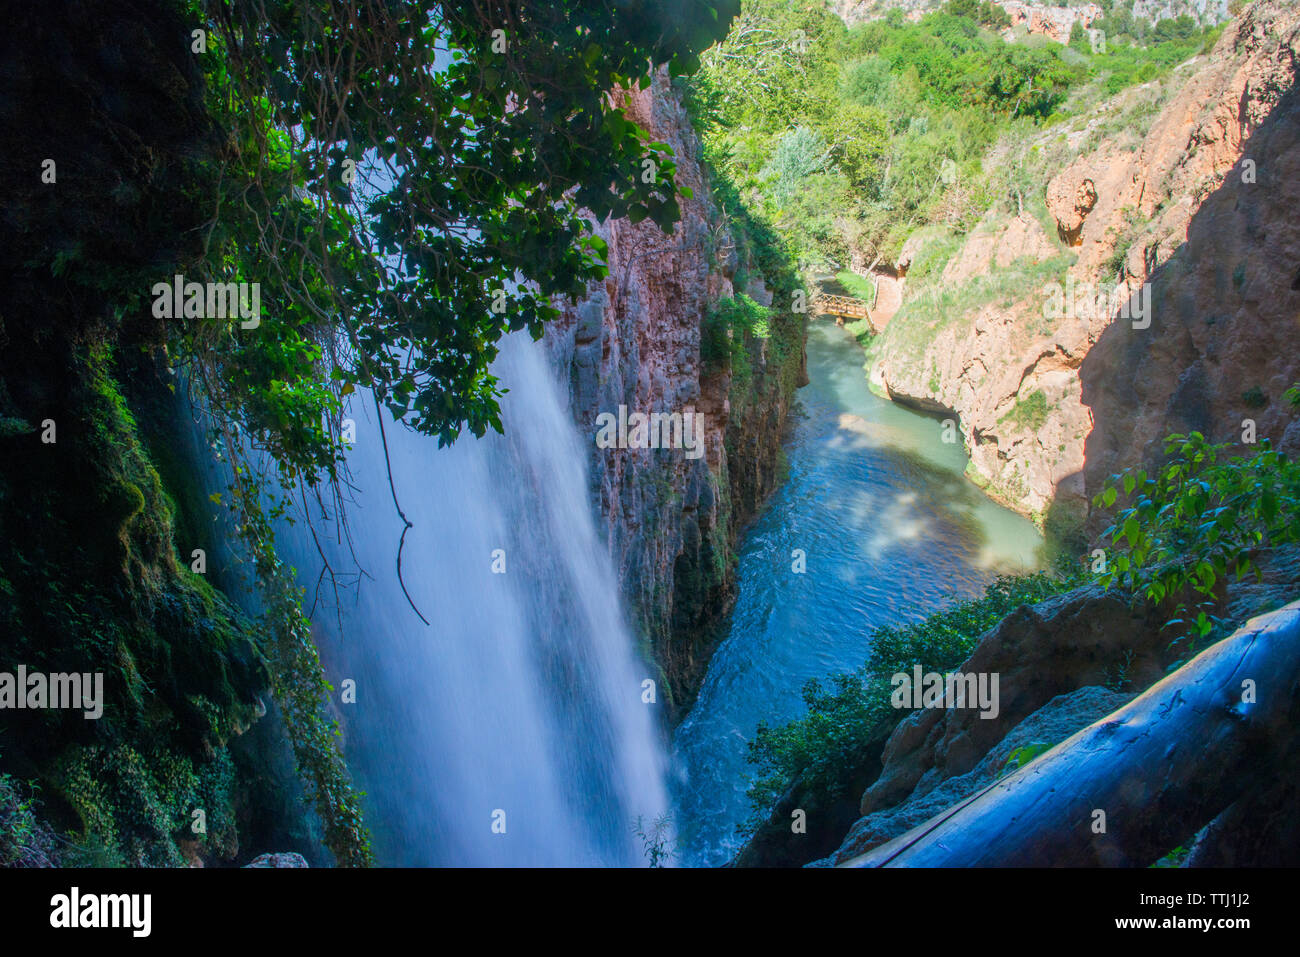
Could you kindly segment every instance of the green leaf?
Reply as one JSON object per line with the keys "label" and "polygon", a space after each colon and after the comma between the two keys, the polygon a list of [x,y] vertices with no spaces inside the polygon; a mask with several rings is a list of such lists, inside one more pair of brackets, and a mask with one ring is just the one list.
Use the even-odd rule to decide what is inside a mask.
{"label": "green leaf", "polygon": [[1140,535],[1140,526],[1136,517],[1130,517],[1124,522],[1123,529],[1123,536],[1128,540],[1130,544],[1136,544]]}
{"label": "green leaf", "polygon": [[1259,503],[1260,514],[1266,523],[1272,524],[1276,517],[1278,512],[1278,504],[1276,495],[1273,489],[1269,488],[1264,490],[1260,496]]}

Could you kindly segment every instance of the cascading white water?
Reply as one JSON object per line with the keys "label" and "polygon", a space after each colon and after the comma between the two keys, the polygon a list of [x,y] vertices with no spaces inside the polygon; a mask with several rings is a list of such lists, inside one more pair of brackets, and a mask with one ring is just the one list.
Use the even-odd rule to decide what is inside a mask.
{"label": "cascading white water", "polygon": [[[392,501],[376,412],[370,396],[355,395],[347,414],[356,422],[356,443],[347,460],[355,490],[348,508],[351,549],[317,510],[312,523],[336,574],[362,569],[369,577],[342,593],[338,614],[330,601],[316,607],[316,636],[333,683],[356,680],[356,704],[341,704],[349,763],[365,801],[380,863],[394,865],[632,865],[644,863],[642,842],[632,832],[638,815],[648,823],[667,809],[663,742],[651,708],[641,701],[641,683],[647,676],[621,612],[618,583],[591,514],[583,448],[541,346],[517,335],[508,336],[493,370],[509,391],[501,404],[505,435],[464,436],[449,448],[385,421],[392,476],[402,509],[412,523],[402,555],[403,580],[429,627],[411,609],[397,579],[395,560],[403,526]],[[301,521],[277,529],[281,552],[298,570],[311,602],[322,563],[309,528]],[[493,831],[497,811],[504,811],[504,834]]]}

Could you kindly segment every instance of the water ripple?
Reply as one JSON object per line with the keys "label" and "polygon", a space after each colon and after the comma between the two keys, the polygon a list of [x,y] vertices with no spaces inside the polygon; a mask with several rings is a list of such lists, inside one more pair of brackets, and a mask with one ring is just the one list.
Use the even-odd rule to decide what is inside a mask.
{"label": "water ripple", "polygon": [[[676,802],[684,863],[702,866],[723,864],[740,848],[735,830],[750,814],[746,794],[754,770],[745,760],[746,745],[760,719],[776,725],[803,712],[801,688],[809,678],[824,678],[862,665],[875,627],[915,620],[953,600],[976,595],[1000,572],[1037,568],[1042,540],[1030,522],[994,504],[962,476],[967,462],[961,446],[941,442],[941,422],[875,397],[866,386],[861,351],[844,330],[821,320],[810,325],[807,350],[811,384],[799,392],[787,448],[789,476],[747,534],[739,554],[739,596],[726,637],[712,659],[697,704],[675,736]],[[806,573],[793,571],[795,549],[805,552]]]}

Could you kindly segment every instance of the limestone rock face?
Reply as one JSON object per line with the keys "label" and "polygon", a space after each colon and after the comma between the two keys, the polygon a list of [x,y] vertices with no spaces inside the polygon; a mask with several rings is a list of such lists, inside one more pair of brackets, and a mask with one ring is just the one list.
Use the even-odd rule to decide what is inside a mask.
{"label": "limestone rock face", "polygon": [[[973,477],[995,498],[1026,515],[1049,520],[1053,506],[1078,529],[1099,482],[1119,467],[1155,460],[1165,434],[1196,427],[1217,441],[1241,439],[1243,418],[1253,419],[1258,437],[1283,442],[1290,419],[1281,393],[1300,377],[1300,224],[1293,212],[1300,204],[1300,109],[1293,87],[1300,58],[1300,10],[1280,0],[1261,0],[1228,26],[1213,52],[1181,66],[1166,81],[1124,91],[1063,129],[1049,130],[1032,148],[1066,153],[1043,196],[1056,236],[1043,232],[1026,198],[1016,216],[994,209],[964,238],[923,292],[915,277],[933,244],[949,242],[929,228],[907,240],[896,266],[906,285],[886,331],[869,349],[872,387],[898,401],[957,414],[971,456]],[[1124,318],[1118,309],[1150,283],[1150,325]],[[1055,284],[1065,308],[1052,312],[1049,283]],[[1134,117],[1117,129],[1115,115]]]}
{"label": "limestone rock face", "polygon": [[1098,198],[1095,182],[1084,173],[1077,173],[1072,176],[1063,174],[1052,180],[1047,189],[1047,207],[1057,221],[1058,235],[1071,246],[1080,246],[1082,227],[1085,219],[1095,206]]}
{"label": "limestone rock face", "polygon": [[1214,102],[1207,118],[1192,130],[1186,156],[1172,174],[1186,184],[1203,183],[1156,219],[1163,224],[1147,247],[1129,256],[1125,267],[1151,284],[1153,318],[1149,330],[1137,331],[1118,323],[1106,329],[1081,367],[1082,399],[1092,410],[1096,425],[1087,441],[1084,477],[1088,493],[1095,493],[1109,474],[1129,464],[1159,462],[1166,434],[1198,430],[1214,441],[1240,442],[1267,438],[1280,447],[1294,449],[1300,436],[1284,392],[1300,379],[1300,151],[1300,91],[1293,85],[1300,60],[1300,16],[1293,9],[1287,21],[1266,19],[1266,6],[1250,7],[1232,41],[1237,48],[1253,52],[1245,64],[1221,63],[1228,94]]}
{"label": "limestone rock face", "polygon": [[1051,6],[1007,0],[1000,4],[1010,17],[1013,28],[1022,24],[1029,33],[1043,35],[1059,43],[1067,43],[1073,26],[1077,22],[1086,28],[1103,13],[1101,7],[1093,3],[1071,6]]}
{"label": "limestone rock face", "polygon": [[[619,94],[627,116],[674,149],[678,182],[694,193],[681,201],[682,218],[670,236],[651,222],[605,221],[595,230],[608,244],[609,276],[547,329],[546,340],[555,363],[569,378],[571,407],[581,434],[592,437],[589,468],[597,512],[605,519],[608,545],[619,570],[628,607],[665,675],[672,712],[679,716],[693,698],[713,644],[712,624],[728,609],[735,592],[731,550],[741,525],[752,517],[776,484],[780,437],[795,381],[774,368],[755,368],[754,388],[742,408],[732,409],[732,380],[725,368],[706,367],[701,358],[701,322],[711,303],[742,290],[764,306],[773,300],[761,276],[751,268],[746,290],[733,289],[732,278],[741,264],[732,235],[709,201],[709,186],[698,160],[698,141],[682,104],[662,71],[649,88]],[[630,413],[693,413],[702,427],[703,454],[692,458],[682,449],[596,448],[597,418],[603,413],[617,414],[620,405]]]}

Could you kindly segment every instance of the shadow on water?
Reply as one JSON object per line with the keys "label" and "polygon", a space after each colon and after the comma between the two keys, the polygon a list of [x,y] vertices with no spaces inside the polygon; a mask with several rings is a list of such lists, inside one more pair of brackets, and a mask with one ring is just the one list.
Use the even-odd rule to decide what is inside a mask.
{"label": "shadow on water", "polygon": [[[843,414],[838,431],[845,434],[828,441],[824,455],[844,458],[843,469],[854,468],[859,458],[872,455],[878,459],[877,468],[887,475],[896,492],[882,497],[873,491],[853,490],[841,502],[829,501],[824,507],[840,516],[847,526],[867,534],[874,547],[882,550],[893,543],[934,538],[970,556],[982,555],[990,544],[991,533],[983,518],[989,499],[963,475],[932,461],[919,452],[899,446],[890,429]],[[991,565],[1007,573],[1023,569],[1026,563],[1003,555]],[[936,416],[935,434],[941,434],[942,420]],[[923,419],[932,417],[922,413],[912,413]]]}
{"label": "shadow on water", "polygon": [[703,865],[725,863],[738,847],[734,829],[748,817],[747,789],[752,775],[745,749],[760,719],[777,724],[802,713],[801,687],[809,680],[856,668],[864,661],[874,628],[917,619],[960,598],[977,596],[1000,573],[1030,571],[1042,565],[1043,540],[1028,519],[997,506],[964,477],[967,460],[960,441],[945,442],[944,420],[900,407],[869,392],[861,352],[849,333],[827,320],[810,324],[807,349],[810,384],[800,392],[787,443],[788,477],[746,535],[739,554],[739,597],[723,641],[712,660],[696,706],[677,731],[674,744],[675,792],[685,863]]}

